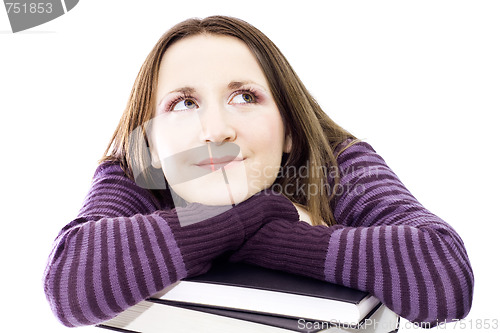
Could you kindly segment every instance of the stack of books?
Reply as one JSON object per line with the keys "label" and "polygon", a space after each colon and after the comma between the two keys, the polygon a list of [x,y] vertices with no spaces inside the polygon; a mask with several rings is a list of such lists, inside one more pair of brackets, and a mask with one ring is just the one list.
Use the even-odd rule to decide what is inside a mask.
{"label": "stack of books", "polygon": [[240,263],[218,262],[208,272],[202,275],[177,282],[151,298],[139,303],[99,326],[119,332],[161,333],[166,332],[218,332],[261,332],[266,333],[293,332],[316,333],[351,332],[373,332],[380,333],[397,332],[399,324],[399,316],[387,308],[376,298],[364,292],[306,277]]}

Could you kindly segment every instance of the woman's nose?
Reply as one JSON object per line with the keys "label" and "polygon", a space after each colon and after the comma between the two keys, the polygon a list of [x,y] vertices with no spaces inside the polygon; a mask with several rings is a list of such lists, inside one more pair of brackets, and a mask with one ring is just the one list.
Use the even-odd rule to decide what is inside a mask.
{"label": "woman's nose", "polygon": [[202,111],[200,114],[201,127],[202,127],[201,139],[205,142],[221,143],[234,141],[236,137],[236,130],[233,125],[232,125],[226,110],[222,107],[213,106]]}

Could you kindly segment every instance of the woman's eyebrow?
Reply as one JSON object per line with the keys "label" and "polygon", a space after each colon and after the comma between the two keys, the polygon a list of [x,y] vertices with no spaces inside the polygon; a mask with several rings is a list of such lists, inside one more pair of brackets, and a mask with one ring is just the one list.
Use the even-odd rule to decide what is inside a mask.
{"label": "woman's eyebrow", "polygon": [[249,80],[247,81],[233,81],[229,83],[227,87],[231,90],[234,89],[238,89],[243,86],[249,84],[258,84],[253,81]]}
{"label": "woman's eyebrow", "polygon": [[157,107],[158,106],[162,105],[163,101],[165,100],[166,96],[170,95],[170,94],[179,92],[183,94],[184,95],[193,95],[196,90],[196,89],[192,87],[186,86],[187,87],[182,87],[169,92],[162,97],[158,103]]}
{"label": "woman's eyebrow", "polygon": [[[250,80],[245,80],[247,81],[232,81],[228,84],[227,88],[231,90],[240,88],[245,85],[250,84],[255,84],[261,86],[255,82]],[[182,87],[169,92],[169,94],[171,93],[178,92],[188,94],[193,94],[196,90],[196,89],[192,87],[186,86],[187,87]]]}
{"label": "woman's eyebrow", "polygon": [[251,84],[258,86],[264,93],[271,94],[269,90],[269,88],[267,88],[265,84],[260,84],[254,81],[250,80],[247,80],[243,81],[233,81],[229,83],[227,87],[228,87],[229,90],[233,90],[238,89],[246,85]]}
{"label": "woman's eyebrow", "polygon": [[169,92],[168,94],[175,93],[173,92],[178,92],[186,94],[193,94],[196,90],[195,88],[191,87],[182,87]]}

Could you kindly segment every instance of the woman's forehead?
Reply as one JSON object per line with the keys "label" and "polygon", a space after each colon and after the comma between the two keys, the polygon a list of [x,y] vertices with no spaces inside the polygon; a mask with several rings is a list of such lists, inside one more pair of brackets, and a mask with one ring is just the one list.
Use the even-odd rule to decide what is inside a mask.
{"label": "woman's forehead", "polygon": [[160,67],[159,76],[159,85],[172,90],[184,86],[208,85],[220,83],[225,85],[233,81],[252,81],[261,85],[266,85],[266,78],[254,55],[244,42],[234,37],[213,35],[196,35],[179,40],[169,47],[163,56]]}

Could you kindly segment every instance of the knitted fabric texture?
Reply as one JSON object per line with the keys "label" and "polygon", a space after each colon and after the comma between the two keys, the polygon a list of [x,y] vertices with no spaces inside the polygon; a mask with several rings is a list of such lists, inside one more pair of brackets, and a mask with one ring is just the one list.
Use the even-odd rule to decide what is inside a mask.
{"label": "knitted fabric texture", "polygon": [[[62,229],[55,241],[44,276],[45,293],[56,316],[66,327],[96,324],[112,318],[122,311],[181,279],[206,272],[215,258],[230,253],[232,261],[242,261],[312,277],[370,292],[398,314],[414,322],[436,324],[440,321],[462,318],[470,311],[474,279],[463,242],[451,227],[426,209],[413,197],[383,160],[368,143],[360,142],[348,147],[338,158],[340,189],[331,208],[338,224],[331,227],[313,226],[298,221],[298,214],[290,201],[282,195],[269,191],[263,191],[230,209],[205,220],[199,218],[217,208],[196,204],[172,210],[165,209],[150,192],[139,187],[125,175],[118,165],[107,163],[98,167],[89,193],[77,218]],[[192,216],[197,223],[181,226],[176,213],[182,209],[182,216]]]}
{"label": "knitted fabric texture", "polygon": [[244,261],[270,268],[306,275],[338,284],[369,292],[374,295],[397,314],[424,327],[432,327],[442,322],[464,318],[471,308],[474,280],[472,271],[463,242],[452,227],[426,209],[414,198],[384,161],[369,144],[362,142],[351,146],[338,157],[339,170],[341,177],[336,205],[332,208],[337,224],[329,228],[322,226],[312,227],[303,222],[292,225],[284,219],[274,221],[265,225],[231,257],[235,261]]}

